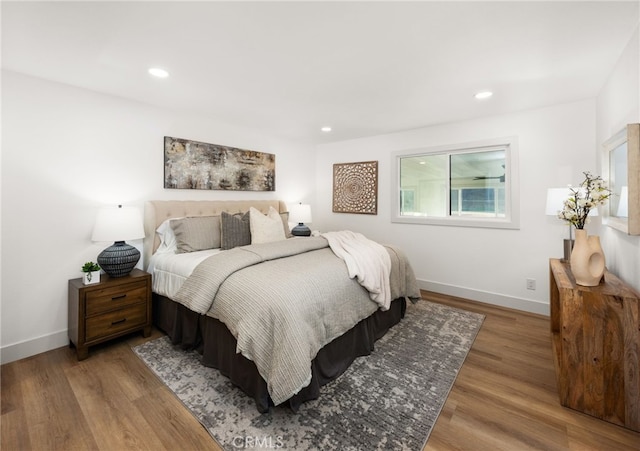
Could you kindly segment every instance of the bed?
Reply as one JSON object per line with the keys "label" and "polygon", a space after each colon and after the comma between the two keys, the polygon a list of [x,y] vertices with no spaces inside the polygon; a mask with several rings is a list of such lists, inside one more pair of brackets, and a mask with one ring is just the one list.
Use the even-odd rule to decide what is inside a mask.
{"label": "bed", "polygon": [[[243,201],[149,201],[145,203],[144,221],[145,235],[143,252],[145,269],[153,275],[153,308],[154,324],[169,336],[173,344],[200,351],[204,365],[216,368],[255,401],[258,411],[265,412],[275,405],[289,405],[295,412],[303,402],[319,397],[321,386],[341,375],[357,357],[371,354],[374,343],[404,317],[407,300],[416,301],[421,296],[412,270],[402,251],[391,246],[377,246],[375,250],[388,267],[388,285],[383,289],[375,269],[368,272],[370,276],[349,278],[351,256],[336,257],[343,235],[332,232],[320,237],[291,237],[288,233],[286,203],[277,200]],[[377,259],[372,253],[361,265]],[[250,245],[246,241],[246,227],[250,228]]]}

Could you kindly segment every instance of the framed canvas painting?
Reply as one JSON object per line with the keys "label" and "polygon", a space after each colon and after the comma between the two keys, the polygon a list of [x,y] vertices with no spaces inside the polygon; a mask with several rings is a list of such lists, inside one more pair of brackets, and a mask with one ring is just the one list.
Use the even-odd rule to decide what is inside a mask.
{"label": "framed canvas painting", "polygon": [[274,154],[219,145],[171,137],[164,137],[164,188],[169,189],[233,190],[240,191],[275,191],[275,158]]}
{"label": "framed canvas painting", "polygon": [[377,212],[378,161],[365,161],[367,162],[339,163],[333,165],[333,212],[342,213],[371,214],[376,216]]}

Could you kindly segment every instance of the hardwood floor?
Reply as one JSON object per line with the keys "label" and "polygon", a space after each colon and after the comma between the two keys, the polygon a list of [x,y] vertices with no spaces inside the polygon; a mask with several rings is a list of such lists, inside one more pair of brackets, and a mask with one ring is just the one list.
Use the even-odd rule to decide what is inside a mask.
{"label": "hardwood floor", "polygon": [[423,292],[424,299],[484,314],[486,318],[431,434],[424,450],[640,450],[640,434],[563,407],[559,404],[551,346],[549,318],[427,292]]}
{"label": "hardwood floor", "polygon": [[[1,425],[0,450],[220,450],[218,446],[196,419],[132,352],[130,347],[162,335],[157,330],[146,340],[139,333],[92,349],[87,360],[77,362],[74,350],[65,347],[1,366]],[[424,299],[484,314],[486,318],[424,449],[437,450],[640,450],[640,434],[562,407],[558,401],[550,343],[549,321],[546,317],[519,312],[423,291]]]}

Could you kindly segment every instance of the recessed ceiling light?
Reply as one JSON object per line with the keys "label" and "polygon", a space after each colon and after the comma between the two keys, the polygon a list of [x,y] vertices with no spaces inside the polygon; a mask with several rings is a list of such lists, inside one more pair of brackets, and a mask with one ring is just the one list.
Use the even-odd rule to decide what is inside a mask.
{"label": "recessed ceiling light", "polygon": [[475,96],[476,99],[485,99],[489,98],[494,94],[490,91],[483,91],[476,93]]}
{"label": "recessed ceiling light", "polygon": [[329,126],[325,126],[321,128],[321,131],[327,133],[332,131],[332,128]]}
{"label": "recessed ceiling light", "polygon": [[166,78],[170,75],[169,74],[166,70],[159,68],[154,68],[149,68],[148,72],[152,75],[159,78]]}

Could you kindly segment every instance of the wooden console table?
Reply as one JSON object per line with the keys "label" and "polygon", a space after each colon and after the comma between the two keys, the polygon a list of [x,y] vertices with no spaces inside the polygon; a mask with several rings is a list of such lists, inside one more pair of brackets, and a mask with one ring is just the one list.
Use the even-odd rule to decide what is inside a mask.
{"label": "wooden console table", "polygon": [[550,307],[552,344],[560,401],[562,405],[636,431],[640,431],[640,302],[638,293],[609,272],[605,272],[604,282],[595,287],[585,287],[576,284],[568,263],[555,259],[550,259]]}

